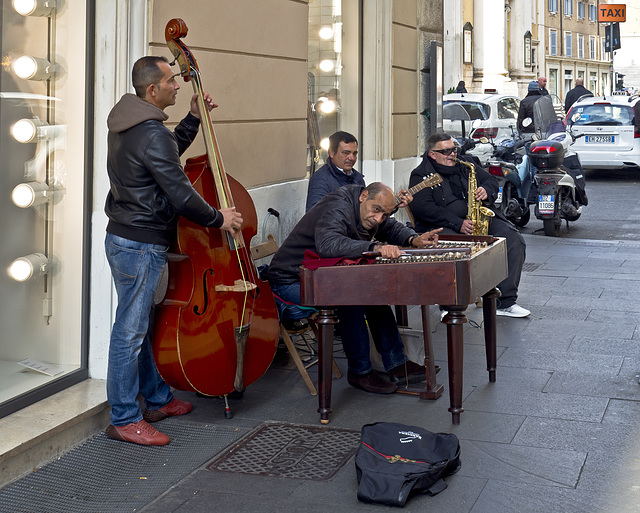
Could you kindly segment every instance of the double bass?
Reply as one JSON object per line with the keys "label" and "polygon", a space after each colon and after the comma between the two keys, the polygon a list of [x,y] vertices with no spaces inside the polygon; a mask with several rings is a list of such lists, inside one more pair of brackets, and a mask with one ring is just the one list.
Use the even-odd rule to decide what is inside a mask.
{"label": "double bass", "polygon": [[274,298],[267,281],[260,280],[248,246],[257,229],[257,215],[251,197],[241,184],[225,172],[208,108],[205,102],[200,73],[192,53],[181,40],[187,33],[187,26],[182,19],[171,19],[165,29],[166,41],[180,67],[180,73],[193,87],[198,96],[198,105],[207,154],[187,160],[184,171],[195,189],[208,203],[217,209],[235,207],[243,216],[243,228],[235,235],[216,228],[202,227],[182,217],[178,221],[177,236],[169,255],[168,288],[163,300],[155,308],[152,343],[154,356],[159,373],[170,386],[179,390],[194,391],[211,396],[225,396],[234,391],[241,392],[263,374],[272,362],[278,343],[279,322]]}

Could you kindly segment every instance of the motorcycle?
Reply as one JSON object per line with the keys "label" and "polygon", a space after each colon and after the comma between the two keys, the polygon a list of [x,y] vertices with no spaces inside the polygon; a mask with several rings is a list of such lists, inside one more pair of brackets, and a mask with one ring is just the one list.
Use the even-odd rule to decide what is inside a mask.
{"label": "motorcycle", "polygon": [[529,197],[532,186],[531,167],[527,159],[525,145],[530,141],[515,135],[510,138],[505,138],[495,142],[493,155],[487,163],[487,171],[498,179],[499,191],[495,206],[501,210],[505,217],[519,227],[525,226],[530,221],[530,203]]}
{"label": "motorcycle", "polygon": [[[533,142],[527,150],[528,159],[533,167],[533,173],[538,199],[534,206],[535,217],[542,220],[545,235],[559,237],[563,218],[569,229],[569,222],[577,221],[582,212],[582,207],[589,203],[584,189],[585,185],[584,173],[577,154],[571,151],[570,147],[578,137],[566,129],[564,122],[558,121],[556,115],[549,114],[549,106],[553,109],[550,99],[543,97],[534,104],[534,116],[537,134],[544,134],[544,139]],[[546,126],[546,132],[542,131],[542,126]]]}

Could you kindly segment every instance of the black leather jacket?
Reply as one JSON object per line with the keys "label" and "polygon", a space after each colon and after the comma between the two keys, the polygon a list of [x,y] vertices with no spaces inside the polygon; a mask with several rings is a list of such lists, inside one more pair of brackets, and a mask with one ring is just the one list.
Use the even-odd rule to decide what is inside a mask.
{"label": "black leather jacket", "polygon": [[270,283],[281,285],[299,282],[299,268],[304,258],[304,254],[307,249],[315,252],[323,258],[337,258],[341,257],[353,259],[361,257],[363,252],[371,250],[375,244],[372,239],[400,246],[407,246],[411,236],[416,235],[416,231],[389,217],[373,230],[368,230],[363,227],[360,220],[360,206],[359,197],[364,188],[359,185],[346,185],[328,194],[304,215],[276,253],[270,263],[268,277]]}
{"label": "black leather jacket", "polygon": [[168,117],[162,110],[132,94],[126,94],[112,109],[107,122],[109,126],[107,168],[111,186],[106,200],[105,211],[109,219],[108,232],[128,239],[146,243],[169,245],[174,237],[179,215],[203,226],[221,227],[223,221],[223,215],[211,206],[194,190],[181,165],[180,156],[196,137],[200,121],[189,113],[172,132],[162,124]]}

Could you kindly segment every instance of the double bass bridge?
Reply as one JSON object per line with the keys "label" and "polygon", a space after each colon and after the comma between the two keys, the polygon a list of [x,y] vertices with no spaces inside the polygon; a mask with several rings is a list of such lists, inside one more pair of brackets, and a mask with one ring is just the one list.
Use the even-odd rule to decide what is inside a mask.
{"label": "double bass bridge", "polygon": [[215,292],[237,292],[244,293],[253,290],[257,289],[258,287],[255,283],[244,280],[239,279],[234,281],[234,285],[226,285],[220,284],[215,286]]}

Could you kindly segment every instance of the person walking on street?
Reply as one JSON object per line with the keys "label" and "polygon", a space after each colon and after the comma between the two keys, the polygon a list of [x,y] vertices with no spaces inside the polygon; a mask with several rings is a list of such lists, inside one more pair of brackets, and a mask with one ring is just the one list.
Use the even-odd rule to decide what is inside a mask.
{"label": "person walking on street", "polygon": [[575,80],[575,87],[568,92],[565,99],[565,113],[568,113],[572,105],[581,97],[585,95],[594,95],[588,89],[584,87],[584,80],[581,76]]}

